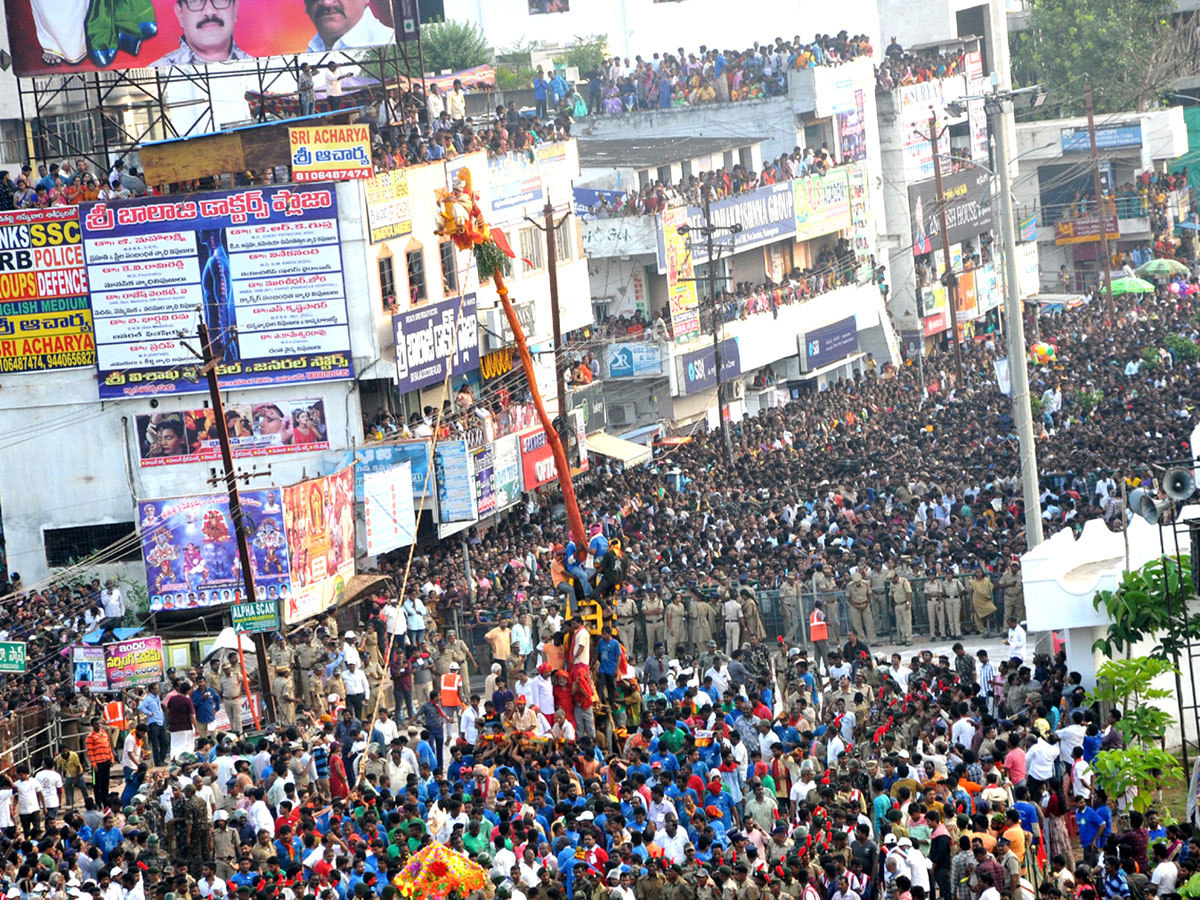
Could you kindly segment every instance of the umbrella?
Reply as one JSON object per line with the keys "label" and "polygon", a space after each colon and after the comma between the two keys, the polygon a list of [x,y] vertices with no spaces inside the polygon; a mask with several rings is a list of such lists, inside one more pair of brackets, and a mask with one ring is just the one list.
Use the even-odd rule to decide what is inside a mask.
{"label": "umbrella", "polygon": [[1150,293],[1154,291],[1154,287],[1151,283],[1139,278],[1126,276],[1112,280],[1111,287],[1113,295],[1124,294],[1133,294]]}
{"label": "umbrella", "polygon": [[1168,278],[1178,275],[1185,275],[1189,273],[1188,267],[1179,261],[1165,258],[1151,260],[1136,269],[1136,273],[1140,276],[1148,278]]}

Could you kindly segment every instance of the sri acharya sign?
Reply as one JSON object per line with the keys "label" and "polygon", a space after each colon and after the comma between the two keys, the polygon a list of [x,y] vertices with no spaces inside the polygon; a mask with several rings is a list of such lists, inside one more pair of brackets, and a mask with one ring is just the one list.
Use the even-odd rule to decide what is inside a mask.
{"label": "sri acharya sign", "polygon": [[291,127],[289,131],[292,178],[297,182],[370,178],[374,174],[371,154],[370,131],[367,125]]}
{"label": "sri acharya sign", "polygon": [[54,370],[95,365],[95,344],[77,206],[0,212],[0,373]]}

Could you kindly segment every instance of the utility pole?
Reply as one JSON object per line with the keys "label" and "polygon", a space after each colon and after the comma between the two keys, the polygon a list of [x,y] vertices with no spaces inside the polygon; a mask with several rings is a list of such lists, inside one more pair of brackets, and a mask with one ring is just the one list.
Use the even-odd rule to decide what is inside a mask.
{"label": "utility pole", "polygon": [[1027,548],[1032,549],[1042,542],[1043,537],[1036,449],[1029,393],[1028,365],[1016,253],[1016,228],[1012,200],[1011,174],[1008,143],[1007,113],[1000,95],[993,90],[993,98],[989,103],[995,140],[1000,192],[1001,232],[1005,271],[1005,310],[1012,407],[1018,435]]}
{"label": "utility pole", "polygon": [[[215,423],[221,454],[230,512],[238,547],[245,602],[255,602],[254,569],[246,534],[244,513],[241,506],[230,442],[219,387],[215,360],[206,323],[202,320],[198,327],[204,370],[206,374],[211,402],[215,413]],[[276,720],[275,706],[269,676],[264,638],[261,632],[254,634],[252,639],[255,644],[261,697],[269,720]],[[236,638],[240,654],[240,633]]]}
{"label": "utility pole", "polygon": [[714,231],[711,221],[711,184],[705,183],[702,188],[703,212],[705,221],[706,251],[708,278],[709,301],[712,308],[712,332],[720,429],[730,465],[734,460],[731,436],[726,417],[726,408],[721,388],[722,380],[723,359],[719,331],[719,317],[720,313],[716,290],[716,263],[714,245]]}
{"label": "utility pole", "polygon": [[544,209],[547,256],[547,267],[551,307],[558,408],[558,414],[564,421],[567,413],[563,355],[557,274],[556,225],[554,221],[554,210],[547,191],[547,201]]}
{"label": "utility pole", "polygon": [[945,273],[943,277],[947,292],[955,354],[957,382],[961,387],[964,379],[961,344],[961,338],[958,331],[957,308],[957,275],[953,272],[949,241],[946,211],[946,203],[944,199],[942,174],[938,143],[939,134],[936,115],[932,111],[929,120],[929,132],[935,177],[936,202],[939,212],[939,222]]}
{"label": "utility pole", "polygon": [[1101,251],[1103,256],[1102,269],[1105,284],[1107,301],[1106,308],[1110,318],[1116,313],[1112,290],[1111,273],[1111,259],[1107,234],[1105,205],[1102,196],[1098,149],[1096,140],[1092,86],[1089,76],[1086,80],[1086,104],[1091,158],[1093,166],[1093,183],[1101,246]]}

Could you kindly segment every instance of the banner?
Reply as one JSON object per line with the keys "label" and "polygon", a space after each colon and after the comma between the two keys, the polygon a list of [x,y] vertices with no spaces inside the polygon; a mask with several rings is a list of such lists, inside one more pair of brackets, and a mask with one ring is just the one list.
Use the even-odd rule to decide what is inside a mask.
{"label": "banner", "polygon": [[21,673],[26,671],[27,661],[27,647],[25,641],[0,641],[0,673]]}
{"label": "banner", "polygon": [[531,491],[557,478],[557,471],[552,449],[544,431],[540,426],[520,433],[521,465],[525,490]]}
{"label": "banner", "polygon": [[867,155],[864,93],[861,88],[854,91],[854,106],[851,111],[836,113],[841,151],[841,157],[844,162],[863,160]]}
{"label": "banner", "polygon": [[606,370],[609,378],[619,378],[653,376],[661,376],[663,373],[661,348],[657,343],[643,342],[626,342],[607,345],[605,349]]}
{"label": "banner", "polygon": [[794,195],[796,241],[807,240],[836,232],[848,228],[852,225],[848,170],[843,167],[824,175],[818,174],[796,179],[791,182]]}
{"label": "banner", "polygon": [[856,322],[854,315],[806,333],[801,340],[801,371],[809,372],[835,362],[857,351],[859,347]]}
{"label": "banner", "polygon": [[528,153],[512,152],[488,157],[488,181],[491,191],[491,219],[501,222],[511,219],[520,219],[528,206],[540,205],[543,197],[543,182],[538,164]]}
{"label": "banner", "polygon": [[109,691],[121,691],[132,687],[160,683],[166,675],[161,637],[141,637],[104,645],[106,679]]}
{"label": "banner", "polygon": [[[328,475],[353,466],[356,502],[363,502],[365,498],[364,477],[368,472],[382,472],[407,462],[411,471],[412,494],[416,499],[424,496],[431,457],[431,443],[425,439],[393,443],[367,445],[351,450],[327,453],[323,457],[322,471]],[[429,477],[428,489],[433,490],[433,479]]]}
{"label": "banner", "polygon": [[[783,181],[711,202],[710,211],[713,225],[723,230],[716,238],[717,256],[740,252],[774,243],[794,235],[796,224],[793,187],[791,181]],[[701,231],[705,224],[702,206],[688,206],[686,210],[686,222],[692,230],[689,246],[688,238],[683,238],[683,245],[690,253],[692,266],[699,266],[707,261],[707,245]],[[666,246],[660,238],[657,248],[659,269],[667,271]],[[736,225],[741,227],[736,233],[731,230]]]}
{"label": "banner", "polygon": [[76,690],[86,686],[93,691],[105,691],[108,687],[105,662],[105,653],[103,647],[89,646],[76,646],[72,648],[73,683]]}
{"label": "banner", "polygon": [[520,501],[523,488],[520,443],[520,435],[512,434],[496,440],[493,444],[493,488],[496,501],[496,512],[501,511],[514,505]]}
{"label": "banner", "polygon": [[[329,450],[329,445],[323,399],[307,400],[281,400],[277,402],[233,403],[224,406],[226,423],[234,459],[303,452]],[[140,466],[149,467],[181,463],[220,461],[221,455],[217,434],[216,411],[210,407],[179,411],[137,415],[136,420]]]}
{"label": "banner", "polygon": [[481,519],[496,513],[496,498],[494,486],[494,453],[492,445],[489,443],[471,450],[472,462],[476,487],[477,509],[477,518]]}
{"label": "banner", "polygon": [[479,368],[476,294],[470,293],[460,298],[453,298],[437,303],[432,303],[392,315],[399,394],[444,382],[448,366],[452,377]]}
{"label": "banner", "polygon": [[[1100,125],[1094,128],[1097,151],[1139,147],[1143,145],[1142,127],[1140,121],[1129,124]],[[1072,152],[1090,152],[1091,140],[1088,128],[1063,127],[1061,131],[1061,148],[1063,153]]]}
{"label": "banner", "polygon": [[371,150],[370,126],[349,124],[288,128],[289,134],[292,181],[299,182],[335,181],[349,179],[370,179],[374,174]]}
{"label": "banner", "polygon": [[54,370],[95,365],[96,358],[91,309],[88,300],[88,284],[82,249],[77,206],[0,212],[0,373]]}
{"label": "banner", "polygon": [[457,522],[472,522],[478,520],[478,510],[473,459],[465,440],[439,442],[434,445],[434,467],[437,489],[437,504],[439,523],[446,524]]}
{"label": "banner", "polygon": [[321,613],[340,602],[347,582],[355,570],[354,539],[354,484],[352,470],[346,470],[283,488],[283,517],[289,555],[292,592],[283,608],[285,624],[290,625]]}
{"label": "banner", "polygon": [[1008,358],[997,358],[993,362],[997,385],[1000,392],[1007,396],[1011,396],[1011,372],[1009,366]]}
{"label": "banner", "polygon": [[278,600],[235,604],[231,609],[231,617],[232,627],[237,631],[242,631],[250,633],[267,633],[279,630],[280,626]]}
{"label": "banner", "polygon": [[696,288],[691,254],[688,245],[687,237],[678,233],[678,228],[687,223],[687,210],[682,207],[671,207],[662,212],[661,219],[668,290],[668,299],[671,318],[672,331],[677,343],[685,343],[698,337],[700,327]]}
{"label": "banner", "polygon": [[[680,359],[680,396],[686,396],[701,390],[715,388],[717,384],[715,354],[714,349],[711,345],[683,355]],[[722,364],[721,383],[727,383],[741,373],[739,345],[736,338],[726,338],[721,342]]]}
{"label": "banner", "polygon": [[[139,502],[138,511],[151,612],[216,606],[244,600],[239,555],[226,492]],[[279,488],[239,491],[253,564],[257,600],[285,599],[291,591]]]}
{"label": "banner", "polygon": [[369,233],[369,240],[371,244],[412,233],[412,212],[407,169],[386,171],[366,181],[363,186],[366,204]]}
{"label": "banner", "polygon": [[198,316],[202,313],[208,326],[223,390],[277,384],[350,379],[353,375],[334,186],[326,184],[302,187],[269,187],[81,205],[80,218],[95,327],[101,399],[207,391],[196,354]]}
{"label": "banner", "polygon": [[[1061,221],[1055,224],[1055,245],[1061,245],[1100,242],[1101,238],[1100,217],[1094,214],[1081,218]],[[1110,241],[1118,240],[1120,236],[1118,219],[1115,210],[1104,214],[1106,238]]]}
{"label": "banner", "polygon": [[382,470],[365,472],[363,476],[365,526],[366,526],[366,555],[374,556],[414,543],[416,534],[416,516],[414,507],[411,464],[406,461]]}
{"label": "banner", "polygon": [[[360,49],[393,43],[396,38],[391,3],[386,0],[355,0],[349,3],[279,2],[193,8],[175,0],[145,0],[141,2],[46,6],[43,0],[10,0],[6,4],[8,36],[16,74],[23,76],[178,66],[188,70],[202,65],[264,57]],[[416,27],[416,16],[403,15],[400,24],[407,40]],[[402,14],[416,3],[400,2]]]}
{"label": "banner", "polygon": [[991,175],[974,167],[946,174],[942,180],[943,196],[938,198],[935,178],[909,185],[908,190],[910,210],[913,226],[913,253],[918,255],[941,250],[941,212],[944,205],[950,244],[956,244],[971,239],[992,228],[992,204],[987,201]]}

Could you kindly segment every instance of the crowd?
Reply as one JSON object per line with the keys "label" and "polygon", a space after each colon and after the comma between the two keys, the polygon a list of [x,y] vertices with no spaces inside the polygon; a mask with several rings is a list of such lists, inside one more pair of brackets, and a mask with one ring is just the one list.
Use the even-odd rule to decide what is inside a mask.
{"label": "crowd", "polygon": [[893,36],[885,52],[885,57],[876,70],[876,85],[878,90],[887,92],[903,86],[921,83],[962,74],[965,70],[965,53],[961,50],[943,53],[935,49],[926,49],[907,53]]}
{"label": "crowd", "polygon": [[49,164],[38,164],[36,176],[31,165],[25,164],[15,179],[8,170],[0,170],[0,210],[29,209],[75,205],[87,201],[125,199],[146,194],[146,186],[135,167],[125,171],[124,160],[117,160],[106,178],[101,172],[100,181],[91,170],[88,160],[81,157],[73,163],[69,158]]}
{"label": "crowd", "polygon": [[788,71],[823,66],[835,66],[855,58],[872,56],[869,38],[842,31],[835,35],[816,35],[812,41],[803,41],[798,34],[790,42],[778,37],[772,43],[758,44],[740,51],[715,49],[702,45],[697,52],[688,53],[681,47],[674,52],[655,53],[650,59],[611,57],[587,74],[587,100],[573,93],[560,75],[548,78],[539,70],[533,82],[538,114],[543,119],[548,110],[568,111],[573,115],[617,115],[634,111],[742,101],[786,94]]}

